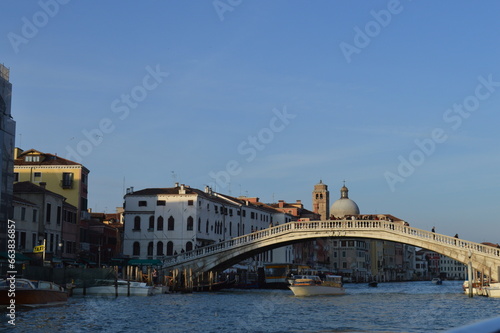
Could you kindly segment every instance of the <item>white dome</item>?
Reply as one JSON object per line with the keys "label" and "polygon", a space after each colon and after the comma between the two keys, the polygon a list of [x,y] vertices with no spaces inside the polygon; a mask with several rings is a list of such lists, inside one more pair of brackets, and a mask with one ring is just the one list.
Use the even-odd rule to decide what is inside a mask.
{"label": "white dome", "polygon": [[342,218],[346,215],[356,215],[360,214],[359,208],[356,203],[352,200],[348,198],[348,188],[344,185],[341,189],[341,197],[331,205],[330,214],[337,218]]}
{"label": "white dome", "polygon": [[352,200],[348,198],[342,198],[340,199],[339,199],[333,203],[330,209],[330,214],[337,218],[341,218],[345,216],[346,215],[357,215],[360,213],[359,208],[356,203]]}

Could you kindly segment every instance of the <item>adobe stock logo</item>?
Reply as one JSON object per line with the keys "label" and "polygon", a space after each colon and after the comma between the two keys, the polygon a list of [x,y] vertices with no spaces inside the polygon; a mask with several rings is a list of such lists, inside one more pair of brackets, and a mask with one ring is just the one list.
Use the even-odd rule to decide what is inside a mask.
{"label": "adobe stock logo", "polygon": [[71,1],[69,0],[40,0],[38,3],[41,9],[33,14],[30,20],[24,16],[21,19],[23,24],[20,31],[20,35],[13,32],[8,33],[7,37],[9,40],[13,49],[16,54],[20,51],[20,46],[23,44],[28,44],[28,42],[37,36],[41,28],[45,27],[49,23],[50,19],[55,17],[59,13],[60,5],[65,5]]}
{"label": "adobe stock logo", "polygon": [[[255,160],[259,151],[263,151],[274,139],[276,134],[281,132],[290,124],[290,120],[295,118],[297,116],[287,112],[286,107],[283,107],[283,110],[273,109],[273,117],[270,119],[267,127],[263,127],[256,135],[250,135],[237,146],[237,151],[241,156],[245,156],[245,161],[249,163]],[[226,164],[225,169],[217,172],[211,171],[209,173],[210,178],[214,180],[208,185],[216,189],[215,184],[220,188],[225,188],[229,185],[231,178],[240,174],[243,172],[243,168],[240,162],[236,160],[229,160]]]}
{"label": "adobe stock logo", "polygon": [[351,63],[353,54],[358,54],[370,44],[373,38],[377,37],[381,33],[382,29],[387,27],[391,23],[393,16],[400,14],[403,9],[403,7],[398,0],[390,0],[387,4],[387,9],[383,9],[378,11],[371,10],[370,15],[374,18],[365,24],[364,29],[361,29],[358,25],[353,28],[355,35],[353,39],[353,45],[342,41],[339,45],[343,55],[347,62],[347,63]]}
{"label": "adobe stock logo", "polygon": [[[396,190],[396,185],[403,182],[414,173],[419,166],[423,165],[427,158],[434,154],[437,149],[439,144],[446,142],[449,137],[446,133],[445,129],[439,127],[432,130],[430,137],[422,140],[416,139],[414,141],[416,148],[411,151],[407,157],[400,155],[398,156],[399,164],[397,168],[397,172],[385,171],[384,176],[389,187],[392,193]],[[480,76],[476,79],[480,82],[476,87],[473,94],[465,97],[462,102],[453,104],[452,108],[448,108],[443,114],[442,118],[445,123],[451,125],[451,130],[456,131],[461,127],[464,119],[468,119],[473,113],[479,109],[481,101],[488,99],[496,90],[500,86],[500,82],[494,82],[491,73],[487,78]]]}

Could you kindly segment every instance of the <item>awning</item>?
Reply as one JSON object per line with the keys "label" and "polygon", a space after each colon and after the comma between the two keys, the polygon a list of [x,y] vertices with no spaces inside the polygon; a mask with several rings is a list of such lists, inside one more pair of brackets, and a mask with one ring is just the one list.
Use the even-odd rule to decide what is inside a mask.
{"label": "awning", "polygon": [[155,259],[131,259],[130,261],[129,259],[128,265],[133,265],[152,266],[156,265],[158,266],[162,264],[161,260]]}
{"label": "awning", "polygon": [[[16,263],[21,262],[33,260],[33,259],[22,254],[23,253],[16,252],[15,255],[15,259]],[[0,259],[10,259],[8,252],[0,252]]]}

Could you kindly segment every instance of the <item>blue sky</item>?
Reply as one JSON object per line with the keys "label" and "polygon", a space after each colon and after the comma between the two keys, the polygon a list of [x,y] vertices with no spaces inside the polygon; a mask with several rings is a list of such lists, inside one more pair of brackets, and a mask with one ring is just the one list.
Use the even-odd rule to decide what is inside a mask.
{"label": "blue sky", "polygon": [[428,230],[435,226],[437,232],[479,242],[500,242],[500,222],[495,209],[500,198],[499,153],[500,51],[497,2],[435,1],[229,1],[87,1],[45,0],[4,2],[0,30],[0,62],[9,68],[13,91],[12,114],[17,123],[16,145],[24,149],[35,149],[68,157],[69,151],[76,152],[90,172],[89,205],[93,210],[111,212],[122,203],[124,188],[171,187],[176,181],[201,189],[208,184],[225,194],[257,196],[264,202],[301,200],[311,210],[311,190],[320,179],[330,187],[331,203],[338,198],[344,180],[362,213],[389,213],[409,222],[412,226]]}

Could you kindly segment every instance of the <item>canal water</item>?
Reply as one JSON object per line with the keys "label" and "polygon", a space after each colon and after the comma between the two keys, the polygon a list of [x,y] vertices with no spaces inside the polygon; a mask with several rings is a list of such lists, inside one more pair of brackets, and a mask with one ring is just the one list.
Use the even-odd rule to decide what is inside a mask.
{"label": "canal water", "polygon": [[74,297],[64,306],[17,311],[15,331],[7,322],[4,314],[0,323],[0,330],[19,332],[234,332],[435,332],[447,330],[500,315],[500,299],[476,296],[471,298],[463,294],[460,281],[444,281],[441,286],[426,282],[381,283],[376,289],[363,284],[346,284],[346,295],[336,296],[295,297],[290,290],[239,290],[231,289],[212,293],[170,294],[147,297],[120,297],[116,298]]}

